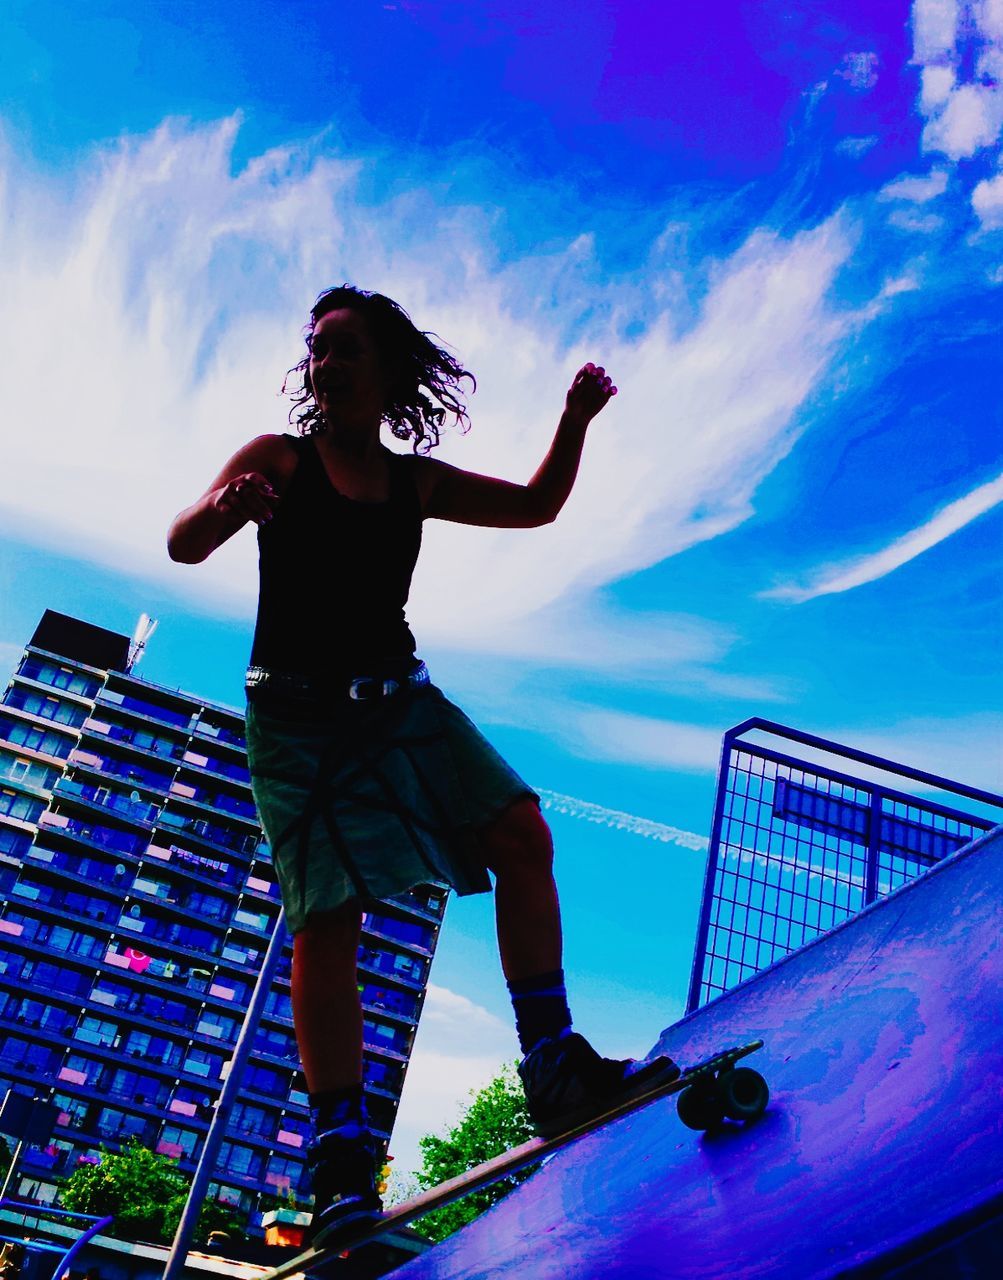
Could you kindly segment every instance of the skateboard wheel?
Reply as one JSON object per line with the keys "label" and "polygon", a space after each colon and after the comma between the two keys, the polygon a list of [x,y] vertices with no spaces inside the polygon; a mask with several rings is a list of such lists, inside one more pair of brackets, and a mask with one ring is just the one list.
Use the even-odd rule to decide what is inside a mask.
{"label": "skateboard wheel", "polygon": [[677,1112],[683,1124],[692,1129],[700,1131],[714,1128],[720,1125],[725,1113],[721,1099],[713,1092],[691,1086],[680,1094],[677,1103]]}
{"label": "skateboard wheel", "polygon": [[765,1080],[757,1071],[747,1068],[737,1068],[722,1075],[718,1081],[718,1093],[724,1115],[734,1120],[752,1120],[762,1115],[769,1100],[769,1090]]}

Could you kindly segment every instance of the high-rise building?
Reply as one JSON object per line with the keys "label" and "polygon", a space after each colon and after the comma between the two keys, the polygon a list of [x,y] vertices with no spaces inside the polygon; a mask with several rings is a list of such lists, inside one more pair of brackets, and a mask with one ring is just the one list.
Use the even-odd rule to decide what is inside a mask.
{"label": "high-rise building", "polygon": [[[24,1150],[10,1193],[50,1203],[73,1168],[133,1139],[194,1169],[280,905],[268,848],[257,821],[246,763],[243,717],[238,711],[140,679],[132,672],[136,648],[122,635],[47,610],[24,652],[0,703],[0,1098],[8,1088],[56,1102],[61,1113],[51,1144]],[[292,1029],[290,995],[291,948],[288,944],[252,1049],[209,1193],[251,1217],[291,1193],[302,1201],[309,1108]],[[365,1082],[374,1129],[389,1140],[447,898],[444,887],[430,884],[384,902],[366,914],[358,969],[365,1019]]]}
{"label": "high-rise building", "polygon": [[771,721],[751,719],[729,730],[724,736],[708,862],[687,1010],[691,1011],[757,973],[920,874],[1003,820],[1003,797]]}

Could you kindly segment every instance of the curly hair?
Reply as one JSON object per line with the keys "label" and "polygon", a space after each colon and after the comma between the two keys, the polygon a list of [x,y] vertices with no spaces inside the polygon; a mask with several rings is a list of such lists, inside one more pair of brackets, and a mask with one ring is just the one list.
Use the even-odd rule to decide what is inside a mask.
{"label": "curly hair", "polygon": [[397,439],[413,439],[414,452],[428,453],[438,443],[447,412],[462,430],[470,429],[467,411],[460,398],[462,379],[469,379],[476,390],[476,378],[431,338],[436,336],[417,329],[404,309],[390,298],[345,284],[322,291],[313,305],[305,333],[307,353],[288,373],[281,389],[286,393],[290,377],[299,376],[300,386],[287,391],[294,401],[288,419],[304,437],[325,430],[324,418],[316,402],[310,376],[311,343],[315,327],[324,314],[337,309],[351,309],[362,315],[378,353],[388,390],[382,418]]}

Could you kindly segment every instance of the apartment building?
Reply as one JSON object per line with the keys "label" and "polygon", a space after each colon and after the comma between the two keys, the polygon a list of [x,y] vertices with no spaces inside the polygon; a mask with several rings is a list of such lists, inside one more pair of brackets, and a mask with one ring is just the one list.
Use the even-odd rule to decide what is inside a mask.
{"label": "apartment building", "polygon": [[[143,680],[134,674],[136,647],[128,637],[46,610],[14,671],[0,706],[0,1098],[8,1088],[56,1102],[61,1112],[50,1144],[23,1150],[10,1193],[48,1203],[74,1168],[134,1139],[193,1170],[280,907],[268,848],[257,821],[246,763],[243,718],[239,711]],[[256,1218],[278,1198],[305,1197],[304,1162],[309,1110],[291,1023],[290,949],[287,945],[229,1123],[209,1194]],[[430,884],[382,903],[366,915],[358,971],[365,1016],[365,1075],[370,1113],[379,1135],[389,1142],[446,901],[444,887]]]}

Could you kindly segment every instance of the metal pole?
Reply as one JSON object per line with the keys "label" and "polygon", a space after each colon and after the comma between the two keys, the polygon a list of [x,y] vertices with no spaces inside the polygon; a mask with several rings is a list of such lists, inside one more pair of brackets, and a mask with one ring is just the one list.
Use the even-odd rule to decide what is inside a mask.
{"label": "metal pole", "polygon": [[72,1263],[94,1236],[114,1221],[114,1215],[108,1215],[95,1222],[82,1233],[59,1261],[53,1274],[53,1280],[68,1280],[70,1267]]}
{"label": "metal pole", "polygon": [[231,1110],[238,1094],[244,1070],[287,936],[284,913],[280,912],[244,1020],[242,1027],[202,1150],[162,1279],[173,1280],[181,1275],[191,1244],[209,1181],[214,1171]]}
{"label": "metal pole", "polygon": [[723,736],[711,833],[708,848],[708,858],[690,982],[686,1013],[691,1013],[699,1007],[706,960],[706,945],[714,896],[714,887],[719,861],[718,854],[724,818],[724,811],[729,792],[728,787],[733,746],[736,735],[744,726],[726,732]]}

